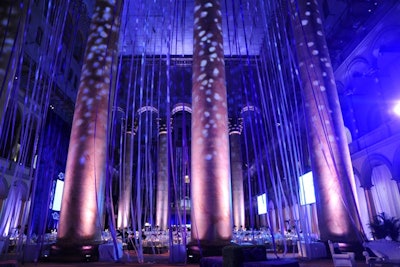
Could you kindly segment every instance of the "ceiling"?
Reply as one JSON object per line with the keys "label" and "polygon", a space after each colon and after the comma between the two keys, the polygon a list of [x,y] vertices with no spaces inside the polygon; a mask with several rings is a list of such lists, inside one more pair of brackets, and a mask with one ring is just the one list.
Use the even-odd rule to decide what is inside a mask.
{"label": "ceiling", "polygon": [[[130,54],[163,55],[169,54],[175,56],[192,55],[193,49],[193,26],[194,0],[176,1],[145,0],[143,1],[126,1],[124,6],[121,30],[120,52],[125,55]],[[243,55],[255,55],[259,54],[264,34],[264,26],[258,5],[249,3],[254,1],[249,1],[239,4],[240,1],[221,1],[223,17],[224,48],[225,54],[234,56]]]}
{"label": "ceiling", "polygon": [[[121,30],[120,51],[123,55],[130,54],[163,55],[167,54],[180,56],[192,54],[194,0],[176,1],[150,0],[142,0],[140,1],[125,1]],[[270,2],[250,0],[233,0],[229,1],[220,1],[223,20],[224,48],[225,54],[235,56],[258,55],[267,29],[268,11],[276,8]],[[324,19],[327,39],[334,58],[348,47],[374,25],[374,21],[369,19],[391,4],[392,0],[320,0],[321,8]]]}
{"label": "ceiling", "polygon": [[[193,37],[193,22],[194,0],[167,1],[163,0],[144,0],[130,1],[126,0],[123,9],[120,39],[120,53],[125,56],[135,55],[133,56],[169,55],[175,58],[184,57],[186,66],[190,66],[191,61]],[[387,7],[393,4],[396,0],[320,0],[327,40],[334,68],[340,65],[366,34],[375,24]],[[224,51],[227,58],[245,57],[249,55],[259,55],[264,41],[265,36],[268,30],[266,8],[259,5],[273,5],[274,2],[259,0],[220,0],[223,20]],[[64,118],[72,118],[73,110],[73,102],[69,106],[62,109],[65,114]],[[88,12],[93,12],[94,0],[84,0],[88,7]],[[59,101],[65,103],[65,97],[58,97]]]}

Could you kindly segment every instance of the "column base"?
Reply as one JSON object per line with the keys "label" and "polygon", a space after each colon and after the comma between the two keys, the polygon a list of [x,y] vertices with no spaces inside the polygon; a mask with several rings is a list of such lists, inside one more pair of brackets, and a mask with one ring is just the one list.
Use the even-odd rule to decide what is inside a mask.
{"label": "column base", "polygon": [[218,256],[222,256],[222,249],[226,246],[231,245],[231,241],[217,241],[213,242],[209,241],[193,241],[189,243],[188,243],[186,247],[187,253],[187,262],[190,263],[199,263],[201,258],[204,257]]}
{"label": "column base", "polygon": [[[355,253],[355,259],[358,260],[365,260],[365,258],[363,254],[364,249],[363,245],[359,242],[345,242],[343,243],[339,241],[340,243],[340,249],[345,252],[351,252]],[[329,248],[327,244],[326,243],[327,248]]]}
{"label": "column base", "polygon": [[46,257],[46,261],[55,262],[91,262],[99,260],[99,252],[98,245],[94,245],[92,244],[88,245],[60,246],[56,244],[51,246],[49,255]]}

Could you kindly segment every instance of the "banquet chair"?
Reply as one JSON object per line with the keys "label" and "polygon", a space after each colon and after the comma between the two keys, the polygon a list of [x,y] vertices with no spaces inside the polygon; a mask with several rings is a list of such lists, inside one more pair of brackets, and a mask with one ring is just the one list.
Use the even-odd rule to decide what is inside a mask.
{"label": "banquet chair", "polygon": [[363,255],[365,258],[366,264],[371,267],[374,266],[379,265],[384,259],[380,257],[379,257],[372,251],[367,247],[364,247]]}
{"label": "banquet chair", "polygon": [[365,242],[363,243],[364,249],[363,255],[364,255],[369,266],[400,266],[400,242],[395,241],[383,239],[381,240],[376,240]]}
{"label": "banquet chair", "polygon": [[355,253],[351,252],[342,252],[339,247],[338,243],[335,243],[328,239],[328,243],[329,247],[332,257],[334,266],[337,267],[354,267],[356,266],[355,257]]}

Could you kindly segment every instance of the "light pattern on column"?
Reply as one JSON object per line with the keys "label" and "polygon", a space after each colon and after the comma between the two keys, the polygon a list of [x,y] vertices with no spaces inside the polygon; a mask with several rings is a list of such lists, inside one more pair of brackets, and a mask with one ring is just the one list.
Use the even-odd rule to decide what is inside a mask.
{"label": "light pattern on column", "polygon": [[229,129],[230,151],[231,170],[232,182],[232,203],[233,223],[237,228],[245,226],[245,217],[244,198],[243,179],[242,160],[241,137],[242,125],[242,121],[240,118],[235,121],[232,119],[229,120]]}
{"label": "light pattern on column", "polygon": [[101,241],[101,231],[100,224],[103,216],[102,209],[104,198],[106,159],[107,128],[109,96],[112,85],[111,73],[115,73],[116,61],[114,57],[116,55],[120,20],[119,16],[122,1],[104,0],[97,0],[91,24],[79,88],[77,98],[74,115],[67,161],[65,183],[61,209],[57,243],[61,246],[82,245]]}
{"label": "light pattern on column", "polygon": [[231,193],[227,105],[227,99],[225,83],[225,73],[221,19],[220,2],[215,0],[207,1],[196,0],[195,4],[194,43],[192,89],[192,106],[193,110],[192,117],[192,160],[191,164],[192,174],[191,188],[192,206],[192,239],[214,243],[230,240],[232,233],[231,210]]}
{"label": "light pattern on column", "polygon": [[328,51],[317,1],[292,1],[293,27],[299,66],[299,72],[301,77],[303,90],[303,99],[305,108],[314,180],[316,191],[318,218],[322,240],[335,240],[342,239],[357,242],[362,228],[350,184],[353,174],[348,146],[346,140],[343,121],[339,103],[335,81]]}
{"label": "light pattern on column", "polygon": [[169,179],[168,170],[168,156],[167,137],[168,139],[167,130],[167,126],[164,121],[159,121],[159,135],[158,146],[157,169],[157,184],[156,207],[156,224],[160,229],[165,230],[168,228],[169,192],[169,186],[168,177]]}

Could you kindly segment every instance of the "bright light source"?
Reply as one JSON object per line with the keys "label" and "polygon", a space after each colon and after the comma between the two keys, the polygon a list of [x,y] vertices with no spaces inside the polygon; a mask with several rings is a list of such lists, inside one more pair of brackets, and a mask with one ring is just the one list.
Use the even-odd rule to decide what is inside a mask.
{"label": "bright light source", "polygon": [[393,110],[396,115],[399,116],[400,116],[400,102],[395,105]]}
{"label": "bright light source", "polygon": [[64,181],[57,179],[55,192],[54,194],[54,198],[53,203],[52,210],[56,211],[60,211],[61,207],[62,197],[64,186]]}
{"label": "bright light source", "polygon": [[267,212],[267,210],[266,195],[264,192],[264,194],[257,196],[257,203],[258,211],[258,215],[266,214]]}
{"label": "bright light source", "polygon": [[316,202],[314,187],[313,178],[312,172],[311,171],[299,177],[299,189],[300,201],[301,205],[305,205],[312,204]]}

